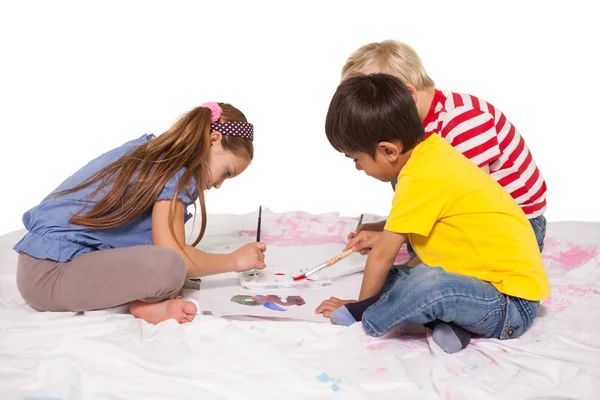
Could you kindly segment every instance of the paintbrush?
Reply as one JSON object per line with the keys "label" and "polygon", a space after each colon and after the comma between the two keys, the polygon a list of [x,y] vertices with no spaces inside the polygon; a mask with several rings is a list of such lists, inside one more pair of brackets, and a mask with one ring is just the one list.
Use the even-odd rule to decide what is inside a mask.
{"label": "paintbrush", "polygon": [[356,228],[355,231],[356,232],[362,223],[364,214],[360,214],[362,215],[360,217]]}
{"label": "paintbrush", "polygon": [[[350,255],[353,251],[351,248],[345,251],[314,268],[301,275],[294,277],[294,281],[302,280],[324,268],[331,266]],[[361,214],[357,226],[356,231],[361,224],[363,219],[363,214]]]}
{"label": "paintbrush", "polygon": [[324,268],[328,267],[347,257],[348,255],[352,254],[353,250],[349,249],[345,251],[330,259],[325,262],[301,275],[294,277],[294,281],[305,279],[309,276],[319,271]]}
{"label": "paintbrush", "polygon": [[[263,206],[259,206],[259,210],[257,226],[256,243],[260,242],[261,228],[262,207]],[[258,273],[256,269],[254,269],[254,281],[256,281],[257,273]]]}

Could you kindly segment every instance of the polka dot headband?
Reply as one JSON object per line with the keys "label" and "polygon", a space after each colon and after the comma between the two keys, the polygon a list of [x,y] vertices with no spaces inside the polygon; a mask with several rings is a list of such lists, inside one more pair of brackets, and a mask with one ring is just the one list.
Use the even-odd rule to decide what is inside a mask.
{"label": "polka dot headband", "polygon": [[210,131],[211,133],[217,131],[224,135],[241,137],[253,141],[253,126],[251,123],[238,121],[232,122],[217,122],[222,114],[222,109],[216,102],[212,102],[202,104],[202,107],[208,108],[211,112],[211,126]]}

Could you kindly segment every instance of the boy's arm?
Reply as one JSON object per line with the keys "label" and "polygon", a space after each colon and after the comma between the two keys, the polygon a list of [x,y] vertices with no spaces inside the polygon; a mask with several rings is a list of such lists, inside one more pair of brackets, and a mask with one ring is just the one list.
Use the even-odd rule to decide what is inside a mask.
{"label": "boy's arm", "polygon": [[421,264],[422,261],[420,260],[419,256],[416,256],[413,258],[406,264],[407,266],[412,268],[417,266],[417,265]]}
{"label": "boy's arm", "polygon": [[384,285],[389,271],[392,266],[401,246],[405,243],[407,236],[403,234],[396,233],[384,230],[380,240],[373,248],[369,254],[366,265],[360,293],[359,300],[363,300],[379,294]]}

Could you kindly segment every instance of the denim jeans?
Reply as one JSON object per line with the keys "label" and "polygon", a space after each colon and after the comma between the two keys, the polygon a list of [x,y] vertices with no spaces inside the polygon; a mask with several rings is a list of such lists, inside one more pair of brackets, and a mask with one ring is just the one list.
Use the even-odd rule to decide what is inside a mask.
{"label": "denim jeans", "polygon": [[[529,220],[535,234],[540,252],[541,253],[544,247],[544,241],[546,233],[546,226],[547,222],[545,217],[542,215],[535,218]],[[409,241],[407,243],[407,247],[408,253],[411,259],[415,257],[415,253]],[[391,183],[394,190],[398,179],[394,179]]]}
{"label": "denim jeans", "polygon": [[471,277],[447,272],[439,267],[431,267],[421,264],[413,268],[404,266],[394,267],[390,272],[379,300],[365,311],[362,317],[363,328],[368,335],[379,338],[397,324],[408,323],[426,324],[436,321],[451,322],[481,337],[504,339],[517,338],[529,328],[537,313],[539,302],[531,301],[502,294],[490,283]]}

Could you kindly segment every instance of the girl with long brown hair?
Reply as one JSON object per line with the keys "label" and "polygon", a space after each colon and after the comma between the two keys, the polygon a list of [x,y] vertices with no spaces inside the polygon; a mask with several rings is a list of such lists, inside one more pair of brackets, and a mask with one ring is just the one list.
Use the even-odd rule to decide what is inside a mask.
{"label": "girl with long brown hair", "polygon": [[[229,254],[210,254],[195,248],[204,234],[206,226],[204,191],[220,187],[225,180],[238,176],[247,168],[253,157],[253,127],[239,110],[228,104],[207,103],[186,113],[168,130],[159,136],[145,135],[108,152],[93,160],[67,179],[38,205],[25,213],[23,220],[28,232],[13,248],[19,253],[17,283],[21,294],[32,307],[41,311],[88,311],[128,304],[133,315],[155,324],[172,317],[181,323],[192,321],[197,310],[193,303],[175,298],[187,277],[197,277],[231,271],[244,271],[264,268],[265,243],[251,243]],[[202,221],[199,235],[191,245],[186,245],[184,224],[191,216],[186,209],[199,200]]]}

